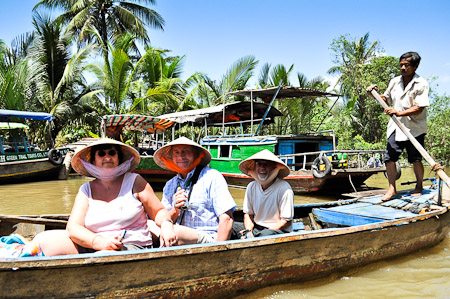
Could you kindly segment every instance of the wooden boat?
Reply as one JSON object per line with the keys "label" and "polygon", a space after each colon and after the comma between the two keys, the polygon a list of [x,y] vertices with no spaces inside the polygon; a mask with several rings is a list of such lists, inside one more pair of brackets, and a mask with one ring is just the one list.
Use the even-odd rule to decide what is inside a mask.
{"label": "wooden boat", "polygon": [[[447,205],[436,206],[437,189],[426,189],[421,197],[412,197],[406,193],[386,203],[381,203],[381,196],[376,196],[323,203],[295,206],[295,231],[288,234],[242,240],[232,240],[204,245],[192,245],[131,251],[50,257],[34,257],[10,259],[0,259],[0,278],[1,286],[0,297],[10,298],[53,297],[62,298],[77,297],[120,298],[126,297],[165,298],[203,298],[207,297],[226,298],[241,294],[270,285],[312,280],[337,272],[385,259],[407,254],[436,245],[449,234],[450,214]],[[64,225],[64,221],[55,216],[29,217],[2,216],[0,220],[0,233],[22,232],[39,229],[49,229]],[[405,207],[412,207],[422,211],[419,215],[408,211]],[[242,211],[235,211],[235,219],[242,219]]]}
{"label": "wooden boat", "polygon": [[0,109],[0,119],[1,123],[0,132],[4,132],[0,136],[0,184],[9,183],[17,183],[27,181],[49,180],[58,178],[66,179],[63,162],[66,154],[71,149],[67,148],[55,148],[51,139],[51,148],[44,150],[29,142],[24,134],[20,135],[17,131],[27,129],[28,126],[18,123],[11,122],[11,119],[17,118],[39,120],[52,121],[53,117],[51,114],[38,112],[28,112]]}
{"label": "wooden boat", "polygon": [[[245,186],[253,179],[239,171],[238,167],[239,163],[259,151],[267,149],[274,153],[291,168],[291,174],[284,179],[290,184],[295,192],[327,191],[344,192],[360,187],[368,178],[374,174],[385,171],[385,167],[380,163],[369,166],[366,162],[377,153],[385,152],[378,150],[337,150],[338,139],[333,130],[320,131],[294,132],[288,135],[264,135],[262,126],[272,124],[275,118],[284,115],[272,106],[274,100],[327,97],[339,95],[314,90],[291,87],[272,88],[229,92],[223,97],[249,97],[251,101],[243,101],[232,103],[225,103],[209,108],[166,114],[160,117],[183,123],[189,122],[195,125],[206,127],[205,131],[210,127],[222,127],[222,135],[207,135],[201,139],[200,144],[209,150],[212,156],[210,166],[220,171],[230,185],[239,186]],[[237,134],[226,134],[226,128],[238,128],[242,131]],[[272,99],[270,104],[254,101],[254,98],[267,99]]]}
{"label": "wooden boat", "polygon": [[[134,133],[134,147],[139,151],[141,158],[141,162],[134,171],[142,176],[151,183],[153,188],[159,189],[171,178],[175,175],[175,172],[164,169],[158,166],[153,159],[153,154],[157,149],[165,144],[165,134],[170,128],[174,129],[175,122],[170,120],[150,116],[122,114],[123,115],[109,115],[103,116],[102,123],[102,130],[104,135],[111,138],[122,141],[121,136],[126,130]],[[171,134],[174,134],[173,129]]]}

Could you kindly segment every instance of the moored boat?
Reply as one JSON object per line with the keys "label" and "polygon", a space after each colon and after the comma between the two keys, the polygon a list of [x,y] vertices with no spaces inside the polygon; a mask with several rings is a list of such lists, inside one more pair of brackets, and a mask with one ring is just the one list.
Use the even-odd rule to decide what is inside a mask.
{"label": "moored boat", "polygon": [[163,187],[166,181],[173,177],[175,173],[169,170],[163,169],[156,164],[153,159],[153,153],[165,144],[165,133],[170,132],[169,129],[174,128],[175,121],[143,115],[121,114],[103,116],[102,121],[102,131],[104,136],[121,141],[121,135],[126,131],[130,131],[134,133],[134,142],[133,146],[137,149],[141,157],[141,162],[133,172],[138,173],[151,183],[152,187],[159,189]]}
{"label": "moored boat", "polygon": [[[437,206],[438,189],[425,189],[423,196],[413,197],[406,192],[383,204],[380,196],[376,196],[324,203],[299,205],[295,207],[295,231],[288,234],[242,240],[233,240],[204,245],[191,245],[130,251],[50,257],[34,257],[10,259],[0,259],[0,280],[2,284],[1,297],[45,297],[147,297],[181,297],[185,298],[216,297],[230,297],[270,285],[298,281],[307,281],[326,276],[334,272],[341,271],[384,259],[407,254],[439,244],[449,233],[450,216],[447,205]],[[31,227],[25,223],[19,226],[18,222],[27,222],[37,229],[49,228],[63,225],[63,221],[55,216],[30,217],[24,218],[8,216],[0,219],[0,232],[17,232],[18,228]],[[235,218],[239,220],[243,213],[239,210],[235,212]],[[46,224],[45,219],[51,220]]]}
{"label": "moored boat", "polygon": [[0,184],[7,183],[19,183],[27,181],[33,181],[48,180],[60,178],[65,179],[66,175],[63,162],[65,155],[71,150],[68,148],[55,148],[52,140],[50,141],[51,147],[48,149],[43,149],[27,140],[26,135],[15,132],[27,128],[28,126],[18,123],[11,122],[11,119],[20,118],[25,119],[42,120],[50,122],[54,119],[51,114],[39,112],[28,112],[12,110],[6,110],[0,109],[0,120],[4,124],[0,130],[4,132],[0,137]]}
{"label": "moored boat", "polygon": [[[210,166],[220,171],[230,185],[245,186],[253,179],[241,173],[238,168],[239,163],[259,151],[267,149],[274,153],[291,168],[291,174],[284,179],[290,184],[295,192],[327,191],[338,192],[345,192],[361,187],[368,178],[374,174],[385,171],[384,165],[380,162],[368,165],[368,160],[385,151],[382,150],[355,150],[337,149],[338,139],[333,130],[299,132],[293,131],[289,134],[266,134],[263,127],[274,122],[275,118],[284,115],[271,104],[277,99],[291,99],[329,97],[335,97],[340,95],[309,89],[281,86],[273,88],[237,91],[227,93],[224,97],[249,97],[251,101],[242,101],[231,103],[226,103],[209,108],[166,114],[160,117],[183,123],[189,122],[195,125],[206,127],[205,132],[210,127],[222,128],[222,135],[207,135],[201,139],[200,144],[209,150],[212,156]],[[240,133],[226,134],[226,128],[238,129]],[[254,98],[271,99],[269,104],[255,101]]]}

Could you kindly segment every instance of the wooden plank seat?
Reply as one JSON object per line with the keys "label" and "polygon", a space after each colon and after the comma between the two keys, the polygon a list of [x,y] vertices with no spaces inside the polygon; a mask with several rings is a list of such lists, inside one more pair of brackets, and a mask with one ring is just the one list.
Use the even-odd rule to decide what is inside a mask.
{"label": "wooden plank seat", "polygon": [[305,230],[305,225],[301,222],[294,222],[293,224],[292,222],[292,227],[294,232],[296,231]]}

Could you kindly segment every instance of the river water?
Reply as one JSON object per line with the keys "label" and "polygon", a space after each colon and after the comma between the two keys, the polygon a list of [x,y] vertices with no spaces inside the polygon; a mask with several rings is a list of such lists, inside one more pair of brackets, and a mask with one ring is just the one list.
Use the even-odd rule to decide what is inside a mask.
{"label": "river water", "polygon": [[[407,256],[379,262],[345,272],[332,275],[324,279],[306,283],[298,283],[286,284],[268,287],[240,297],[241,299],[278,298],[375,298],[389,297],[402,298],[421,298],[425,297],[442,298],[450,298],[450,237],[447,237],[442,243],[432,248],[426,249]],[[51,214],[65,214],[70,213],[74,199],[79,187],[90,179],[72,175],[68,180],[6,185],[0,185],[0,214],[16,215]],[[295,195],[295,204],[334,200],[333,197],[320,196],[315,194]],[[387,181],[382,173],[372,177],[366,182],[368,186],[387,188]],[[397,187],[400,190],[414,187],[414,185],[401,186],[399,182],[414,181],[414,175],[411,169],[404,169]],[[245,190],[229,188],[238,205],[242,205]],[[434,175],[426,172],[425,177]],[[161,198],[161,192],[155,193]]]}

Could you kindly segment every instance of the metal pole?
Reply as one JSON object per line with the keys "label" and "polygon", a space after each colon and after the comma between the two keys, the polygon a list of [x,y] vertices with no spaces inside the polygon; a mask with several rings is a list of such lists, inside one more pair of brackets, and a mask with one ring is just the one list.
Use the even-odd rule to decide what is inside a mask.
{"label": "metal pole", "polygon": [[253,112],[253,100],[252,89],[250,93],[251,93],[251,134],[253,134],[253,115],[254,117]]}
{"label": "metal pole", "polygon": [[274,95],[264,115],[264,116],[261,121],[255,133],[256,136],[261,128],[264,121],[267,116],[268,112],[269,112],[271,107],[277,96],[282,86],[283,85],[280,85]]}

